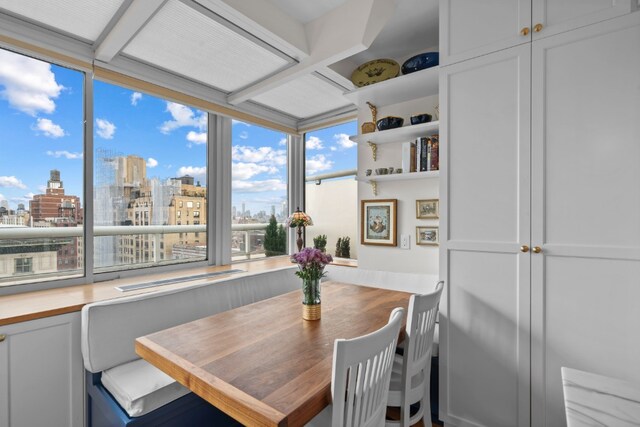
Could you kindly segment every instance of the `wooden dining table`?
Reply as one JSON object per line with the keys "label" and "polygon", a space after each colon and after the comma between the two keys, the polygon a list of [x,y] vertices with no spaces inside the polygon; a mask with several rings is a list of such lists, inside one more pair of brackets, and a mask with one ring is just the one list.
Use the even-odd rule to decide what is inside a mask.
{"label": "wooden dining table", "polygon": [[138,338],[135,344],[136,351],[140,356],[219,409],[243,424],[253,426],[303,426],[330,403],[334,340],[341,338],[349,339],[372,332],[387,324],[391,311],[396,307],[408,308],[410,293],[329,281],[322,283],[322,318],[316,321],[302,320],[301,291],[296,291],[237,308]]}

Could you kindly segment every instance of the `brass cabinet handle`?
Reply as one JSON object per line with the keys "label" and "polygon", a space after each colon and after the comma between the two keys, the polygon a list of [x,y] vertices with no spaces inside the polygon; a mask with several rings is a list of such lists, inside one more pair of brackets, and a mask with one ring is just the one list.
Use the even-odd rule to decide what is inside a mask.
{"label": "brass cabinet handle", "polygon": [[527,36],[530,32],[530,31],[529,27],[524,27],[520,32],[521,35],[523,36]]}
{"label": "brass cabinet handle", "polygon": [[537,24],[533,27],[534,32],[538,33],[539,32],[543,29],[543,24],[539,23]]}
{"label": "brass cabinet handle", "polygon": [[6,341],[5,340],[7,336],[4,334],[0,334],[0,342]]}
{"label": "brass cabinet handle", "polygon": [[529,251],[529,247],[527,245],[523,245],[520,247],[520,251],[524,253],[530,252]]}
{"label": "brass cabinet handle", "polygon": [[532,251],[537,254],[542,252],[542,249],[538,246],[536,246],[532,248]]}

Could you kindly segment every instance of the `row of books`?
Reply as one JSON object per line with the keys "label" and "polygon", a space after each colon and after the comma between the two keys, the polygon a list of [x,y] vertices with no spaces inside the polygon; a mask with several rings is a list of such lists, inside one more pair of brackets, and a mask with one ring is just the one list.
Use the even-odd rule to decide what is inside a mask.
{"label": "row of books", "polygon": [[433,135],[428,137],[419,137],[413,142],[405,142],[402,146],[402,167],[404,171],[412,172],[425,171],[434,171],[439,170],[439,135]]}

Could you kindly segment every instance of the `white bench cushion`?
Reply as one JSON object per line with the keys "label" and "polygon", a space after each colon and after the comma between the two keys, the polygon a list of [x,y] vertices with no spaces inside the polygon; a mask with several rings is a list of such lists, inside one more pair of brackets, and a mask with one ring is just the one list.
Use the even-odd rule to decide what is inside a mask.
{"label": "white bench cushion", "polygon": [[103,371],[102,376],[102,383],[124,410],[132,417],[142,416],[191,392],[172,378],[142,359],[140,359]]}

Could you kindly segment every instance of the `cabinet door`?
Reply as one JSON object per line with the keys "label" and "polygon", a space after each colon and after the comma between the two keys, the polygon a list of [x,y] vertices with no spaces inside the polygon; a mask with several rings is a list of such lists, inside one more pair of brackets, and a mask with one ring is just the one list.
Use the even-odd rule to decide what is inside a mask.
{"label": "cabinet door", "polygon": [[542,29],[538,32],[534,31],[533,36],[534,40],[563,32],[629,13],[637,8],[637,0],[533,0],[532,15],[532,29],[538,24],[542,25]]}
{"label": "cabinet door", "polygon": [[83,368],[80,346],[80,313],[73,313],[0,327],[0,333],[7,336],[4,342],[0,343],[0,427],[40,427],[61,426],[82,427],[84,419],[84,391]]}
{"label": "cabinet door", "polygon": [[530,241],[530,180],[530,43],[442,68],[440,77],[441,133],[441,247],[440,272],[447,285],[447,292],[441,305],[440,414],[445,421],[454,425],[466,425],[500,427],[528,426],[530,418],[529,326],[530,318],[530,256],[519,248]]}
{"label": "cabinet door", "polygon": [[458,0],[440,0],[440,64],[445,65],[450,64],[531,41],[531,32],[525,35],[521,32],[525,28],[529,31],[531,24],[531,0],[486,0],[480,1]]}
{"label": "cabinet door", "polygon": [[[534,426],[564,426],[565,420],[560,368],[565,366],[640,383],[640,342],[638,328],[640,322],[640,133],[640,13],[625,16],[534,42],[532,56],[532,245],[542,247],[542,254],[532,254],[532,420]],[[594,61],[594,51],[603,56]]]}

